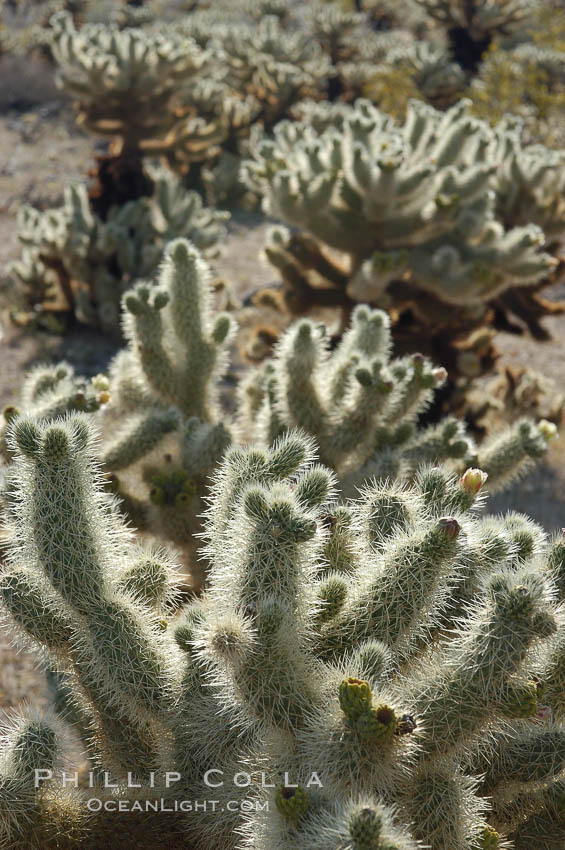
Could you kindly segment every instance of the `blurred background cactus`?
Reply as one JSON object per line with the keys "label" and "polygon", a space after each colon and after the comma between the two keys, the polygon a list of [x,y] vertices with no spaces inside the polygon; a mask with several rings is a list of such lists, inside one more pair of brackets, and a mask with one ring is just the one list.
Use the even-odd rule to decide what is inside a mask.
{"label": "blurred background cactus", "polygon": [[[35,307],[37,315],[48,309],[63,322],[76,321],[95,326],[114,336],[119,333],[120,300],[124,291],[137,279],[152,279],[162,258],[164,248],[169,241],[180,236],[186,236],[210,258],[216,256],[225,234],[224,222],[230,214],[205,207],[198,193],[185,190],[175,176],[161,168],[149,169],[153,185],[152,196],[111,206],[104,218],[94,212],[84,185],[79,184],[66,189],[64,206],[40,212],[29,206],[23,206],[18,213],[19,239],[23,247],[22,257],[11,265],[11,272],[19,282],[25,301]],[[21,320],[16,312],[14,319],[26,321],[25,313]]]}
{"label": "blurred background cactus", "polygon": [[[518,328],[515,318],[521,319],[538,339],[546,336],[539,319],[561,307],[543,300],[537,290],[559,279],[562,263],[558,253],[563,225],[562,195],[565,172],[563,154],[539,146],[521,147],[519,122],[507,118],[493,130],[469,114],[470,103],[463,100],[444,113],[411,100],[404,124],[400,127],[364,99],[351,106],[312,104],[304,109],[301,122],[284,122],[276,128],[273,139],[265,139],[245,165],[246,180],[264,194],[264,209],[294,229],[274,228],[265,249],[269,260],[281,273],[286,286],[279,306],[297,315],[314,306],[340,306],[347,316],[355,301],[365,301],[390,309],[401,348],[412,350],[426,340],[427,350],[455,374],[473,378],[492,367],[496,355],[487,335],[490,327]],[[482,346],[475,349],[476,332],[484,329]]]}

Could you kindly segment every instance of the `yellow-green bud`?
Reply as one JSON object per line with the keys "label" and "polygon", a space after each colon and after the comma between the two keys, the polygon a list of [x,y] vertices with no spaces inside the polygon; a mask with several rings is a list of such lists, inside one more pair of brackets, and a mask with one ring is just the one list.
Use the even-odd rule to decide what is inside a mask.
{"label": "yellow-green bud", "polygon": [[150,489],[149,497],[151,502],[156,505],[163,505],[165,500],[165,493],[162,487],[155,486]]}
{"label": "yellow-green bud", "polygon": [[296,787],[281,786],[276,790],[275,800],[277,808],[287,819],[294,821],[298,820],[307,812],[309,805],[309,801],[307,793],[304,788],[300,786]]}
{"label": "yellow-green bud", "polygon": [[370,708],[372,704],[372,694],[369,682],[352,677],[349,677],[341,682],[339,689],[339,700],[341,708],[346,716],[352,720],[356,720],[362,713]]}
{"label": "yellow-green bud", "polygon": [[478,850],[496,850],[499,846],[500,835],[492,826],[485,826],[481,831],[478,842]]}
{"label": "yellow-green bud", "polygon": [[537,424],[537,428],[540,434],[548,441],[557,437],[559,432],[555,423],[549,421],[545,419],[541,419]]}
{"label": "yellow-green bud", "polygon": [[189,505],[191,500],[191,496],[188,492],[182,491],[176,495],[175,500],[175,507],[180,508],[185,508]]}
{"label": "yellow-green bud", "polygon": [[373,742],[390,740],[395,734],[397,726],[397,720],[394,710],[388,706],[384,705],[380,705],[374,708],[370,708],[360,714],[355,721],[355,728],[359,735],[363,738]]}
{"label": "yellow-green bud", "polygon": [[509,705],[510,711],[513,717],[522,718],[532,717],[537,714],[539,697],[538,690],[538,686],[536,682],[530,681],[523,689],[516,693]]}
{"label": "yellow-green bud", "polygon": [[100,391],[108,391],[110,388],[110,382],[107,376],[101,373],[99,373],[90,380],[94,389]]}
{"label": "yellow-green bud", "polygon": [[484,485],[488,477],[488,473],[476,468],[468,468],[461,477],[459,481],[461,488],[470,495],[473,496],[477,494]]}

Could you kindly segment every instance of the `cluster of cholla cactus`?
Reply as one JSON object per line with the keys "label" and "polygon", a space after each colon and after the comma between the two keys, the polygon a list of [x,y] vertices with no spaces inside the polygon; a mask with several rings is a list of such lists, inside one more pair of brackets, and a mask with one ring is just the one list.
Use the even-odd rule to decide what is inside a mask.
{"label": "cluster of cholla cactus", "polygon": [[163,169],[152,169],[153,195],[113,206],[102,219],[91,208],[86,188],[82,183],[68,187],[62,207],[39,211],[25,204],[18,212],[19,238],[23,248],[21,257],[11,265],[11,272],[20,285],[22,295],[31,308],[46,310],[64,319],[70,317],[84,323],[94,325],[114,335],[119,332],[120,304],[122,295],[136,280],[153,276],[162,258],[164,247],[172,239],[182,236],[188,238],[209,258],[216,256],[225,233],[223,222],[229,214],[203,206],[200,194],[184,190],[178,179]]}
{"label": "cluster of cholla cactus", "polygon": [[[493,304],[509,324],[508,314],[529,315],[531,327],[549,306],[536,295],[534,288],[554,277],[560,262],[551,252],[564,224],[562,189],[565,172],[562,154],[539,146],[521,147],[519,122],[507,119],[494,129],[469,114],[470,103],[464,100],[442,113],[418,101],[411,101],[402,127],[363,99],[352,105],[309,104],[300,122],[278,124],[272,139],[265,139],[244,165],[246,180],[264,194],[264,209],[295,229],[291,233],[283,228],[274,229],[266,250],[270,261],[280,269],[287,285],[286,306],[298,314],[313,304],[340,304],[348,309],[356,299],[392,308],[398,313],[406,311],[444,346],[441,361],[458,369],[457,354],[445,349],[445,340],[483,325]],[[445,305],[458,307],[456,317]]]}
{"label": "cluster of cholla cactus", "polygon": [[[118,850],[231,850],[496,850],[553,850],[563,832],[565,758],[562,601],[565,548],[562,540],[548,541],[540,528],[522,515],[478,518],[485,472],[471,467],[458,477],[437,466],[422,466],[411,483],[372,480],[353,501],[341,501],[335,474],[318,462],[314,441],[293,430],[268,445],[229,449],[215,477],[204,527],[210,578],[206,593],[179,611],[176,607],[178,577],[171,554],[153,544],[136,544],[119,515],[115,500],[104,488],[86,413],[41,422],[31,417],[14,417],[8,438],[15,461],[9,473],[7,511],[12,536],[9,558],[0,575],[3,614],[24,642],[57,670],[59,715],[15,714],[4,736],[0,772],[0,846],[14,850],[88,850],[110,845]],[[88,762],[76,778],[70,754],[80,741]]]}
{"label": "cluster of cholla cactus", "polygon": [[115,26],[87,24],[77,31],[70,15],[62,13],[52,18],[52,51],[58,66],[58,81],[62,88],[76,99],[80,122],[90,131],[114,140],[117,145],[112,158],[103,164],[100,177],[104,190],[112,182],[125,185],[111,187],[114,192],[124,191],[127,198],[136,197],[134,193],[145,194],[141,159],[145,156],[159,156],[179,165],[205,159],[222,138],[222,129],[183,109],[182,96],[205,73],[210,56],[190,39],[173,34],[149,33],[139,28],[120,30]]}
{"label": "cluster of cholla cactus", "polygon": [[425,464],[444,464],[459,475],[469,466],[480,466],[488,475],[491,488],[503,486],[532,460],[543,455],[556,426],[544,421],[540,426],[523,418],[476,446],[461,421],[449,416],[430,426],[418,422],[447,377],[446,370],[435,366],[421,354],[392,358],[390,322],[386,313],[360,305],[353,312],[349,328],[334,349],[325,326],[308,319],[299,320],[282,335],[271,359],[248,371],[234,393],[227,378],[229,346],[237,327],[232,315],[213,311],[209,269],[198,251],[183,239],[169,245],[158,284],[139,283],[124,296],[124,331],[129,345],[114,358],[107,376],[99,375],[86,384],[64,365],[37,369],[25,379],[21,404],[5,409],[6,427],[22,414],[43,421],[66,412],[84,411],[98,417],[103,434],[98,453],[106,472],[105,487],[121,499],[122,509],[137,527],[176,544],[196,586],[205,578],[196,556],[203,508],[211,477],[228,447],[253,443],[268,446],[295,428],[315,441],[322,462],[333,471],[344,494],[351,497],[371,480],[411,482]]}

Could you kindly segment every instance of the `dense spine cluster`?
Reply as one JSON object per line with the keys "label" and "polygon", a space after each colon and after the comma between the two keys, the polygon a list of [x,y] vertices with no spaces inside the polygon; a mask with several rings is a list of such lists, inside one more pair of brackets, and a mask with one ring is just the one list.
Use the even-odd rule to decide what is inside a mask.
{"label": "dense spine cluster", "polygon": [[[193,846],[205,850],[271,850],[275,848],[382,850],[472,850],[521,846],[536,824],[544,823],[534,848],[551,847],[544,839],[560,828],[564,747],[561,723],[563,542],[547,540],[542,530],[521,516],[479,519],[475,510],[485,473],[470,469],[460,478],[428,465],[405,487],[374,482],[355,500],[338,505],[334,473],[317,463],[314,442],[292,431],[267,448],[229,449],[215,478],[204,530],[211,573],[205,595],[173,614],[175,571],[165,551],[135,545],[102,487],[85,415],[57,420],[42,427],[26,417],[12,423],[11,439],[16,456],[10,512],[14,535],[9,562],[0,579],[3,610],[26,643],[38,649],[65,674],[66,698],[94,771],[107,769],[116,781],[112,792],[98,786],[82,791],[61,788],[56,766],[65,758],[63,721],[26,715],[16,717],[5,740],[0,789],[0,836],[6,848],[98,848],[110,834],[116,848]],[[143,810],[148,799],[202,799],[211,794],[204,777],[211,764],[226,784],[213,790],[220,804],[243,796],[248,804],[215,811],[179,811],[165,818]],[[87,798],[137,800],[136,816],[120,818],[86,807]],[[242,771],[256,779],[238,791],[229,781]],[[136,791],[126,787],[127,773],[136,780]]]}
{"label": "dense spine cluster", "polygon": [[504,486],[537,458],[543,456],[556,427],[518,417],[512,426],[494,432],[477,447],[460,420],[449,416],[432,425],[421,426],[419,420],[446,379],[446,371],[419,354],[393,358],[390,321],[384,312],[359,305],[353,311],[349,328],[332,350],[325,326],[303,318],[282,335],[271,358],[248,372],[229,401],[229,414],[221,397],[236,323],[229,314],[214,311],[210,272],[201,254],[184,239],[169,243],[157,283],[137,283],[123,298],[123,326],[128,345],[112,361],[108,375],[98,375],[90,385],[74,376],[66,364],[32,371],[25,382],[20,404],[5,411],[6,424],[19,415],[30,415],[41,421],[72,411],[97,412],[103,439],[98,453],[106,472],[106,487],[122,499],[122,508],[135,525],[179,546],[197,584],[202,578],[196,556],[203,504],[213,474],[229,445],[257,444],[267,447],[295,428],[316,441],[321,461],[336,473],[342,495],[352,496],[369,481],[411,481],[423,465],[442,464],[460,475],[466,468],[480,466],[487,474],[491,490]]}

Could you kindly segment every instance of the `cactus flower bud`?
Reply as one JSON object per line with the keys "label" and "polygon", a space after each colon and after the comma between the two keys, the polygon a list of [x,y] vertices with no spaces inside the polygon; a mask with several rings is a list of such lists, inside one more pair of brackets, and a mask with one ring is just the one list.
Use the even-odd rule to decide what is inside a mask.
{"label": "cactus flower bud", "polygon": [[108,391],[105,390],[101,391],[97,394],[97,400],[100,405],[104,405],[108,403],[110,401],[111,397],[110,393]]}
{"label": "cactus flower bud", "polygon": [[19,409],[12,405],[7,405],[3,410],[3,415],[5,422],[9,423],[19,415]]}
{"label": "cactus flower bud", "polygon": [[149,497],[151,502],[156,505],[163,505],[165,498],[165,493],[162,487],[155,486],[150,489]]}
{"label": "cactus flower bud", "polygon": [[397,726],[397,720],[394,710],[388,706],[383,705],[374,708],[370,708],[359,715],[355,722],[355,729],[361,738],[371,742],[390,740],[395,734]]}
{"label": "cactus flower bud", "polygon": [[449,539],[456,539],[460,532],[461,527],[458,521],[452,517],[443,517],[438,522],[438,527]]}
{"label": "cactus flower bud", "polygon": [[281,786],[276,790],[275,800],[277,808],[281,814],[289,820],[296,821],[300,819],[306,812],[309,806],[309,801],[308,796],[304,788],[300,786],[296,787]]}
{"label": "cactus flower bud", "polygon": [[473,496],[477,494],[483,487],[488,477],[488,474],[482,470],[475,468],[468,468],[460,479],[459,483],[462,489],[470,495]]}
{"label": "cactus flower bud", "polygon": [[186,508],[189,504],[191,500],[191,494],[187,492],[183,491],[175,495],[175,502],[174,500],[175,507],[180,508]]}
{"label": "cactus flower bud", "polygon": [[478,846],[479,850],[497,850],[499,847],[499,843],[500,835],[495,829],[490,826],[486,826],[481,831],[478,841]]}
{"label": "cactus flower bud", "polygon": [[100,391],[108,391],[110,388],[110,382],[107,376],[101,373],[99,373],[91,379],[91,383],[94,389]]}
{"label": "cactus flower bud", "polygon": [[355,720],[365,711],[371,707],[372,703],[372,694],[370,686],[367,681],[358,679],[353,677],[349,677],[341,682],[339,689],[339,700],[341,708],[346,716],[350,719]]}
{"label": "cactus flower bud", "polygon": [[537,715],[538,707],[538,687],[536,683],[531,680],[525,687],[515,694],[509,706],[513,717],[522,718],[533,717]]}
{"label": "cactus flower bud", "polygon": [[440,367],[433,370],[433,375],[436,381],[437,385],[441,385],[447,380],[448,374],[447,370],[443,367]]}
{"label": "cactus flower bud", "polygon": [[559,432],[555,423],[549,421],[545,419],[541,419],[537,424],[537,428],[540,434],[548,441],[557,437]]}

